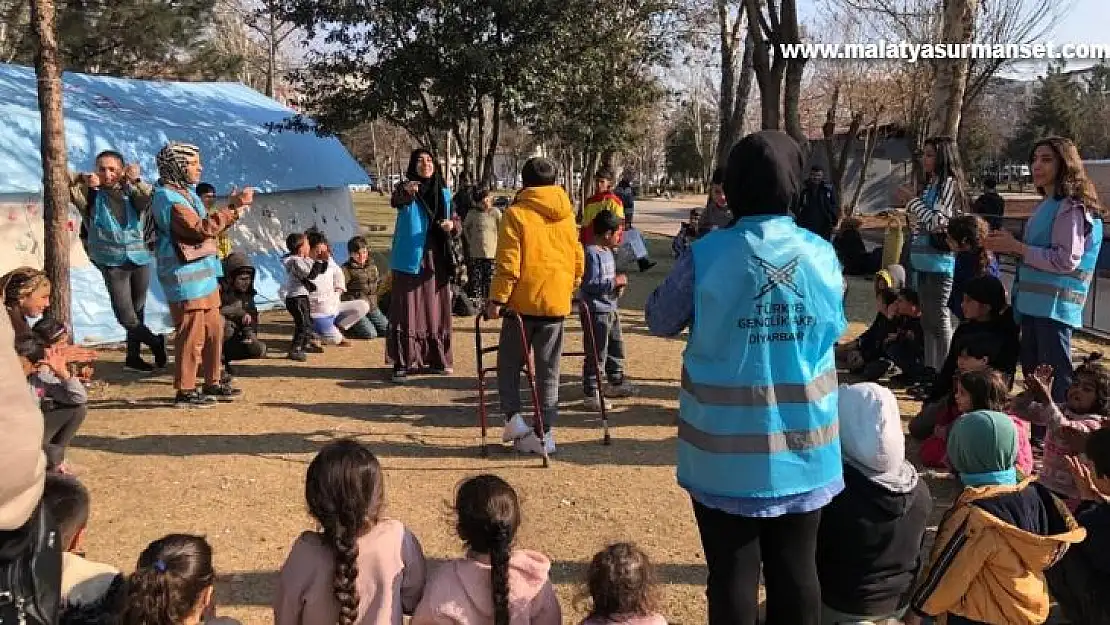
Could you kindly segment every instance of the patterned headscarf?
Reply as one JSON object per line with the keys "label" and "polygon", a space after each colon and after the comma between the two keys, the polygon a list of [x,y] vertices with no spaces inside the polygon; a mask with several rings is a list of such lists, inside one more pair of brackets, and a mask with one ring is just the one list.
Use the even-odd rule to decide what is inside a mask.
{"label": "patterned headscarf", "polygon": [[159,152],[156,157],[157,168],[162,182],[185,187],[192,186],[186,170],[188,157],[199,156],[200,150],[194,145],[177,142],[172,142],[165,145]]}

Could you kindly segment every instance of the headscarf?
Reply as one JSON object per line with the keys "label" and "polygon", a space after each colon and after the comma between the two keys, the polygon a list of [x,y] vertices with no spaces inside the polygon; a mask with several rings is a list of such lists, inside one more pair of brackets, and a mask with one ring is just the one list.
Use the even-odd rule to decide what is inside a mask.
{"label": "headscarf", "polygon": [[187,172],[187,166],[188,158],[199,156],[200,152],[199,148],[194,145],[177,142],[170,142],[159,151],[156,157],[156,161],[160,179],[165,184],[171,184],[183,187],[191,187],[192,183],[189,179]]}
{"label": "headscarf", "polygon": [[1017,433],[1011,418],[1000,412],[985,410],[978,410],[963,415],[956,420],[949,431],[947,446],[947,452],[950,464],[965,486],[1013,485],[1017,483],[1015,465],[1017,458]]}
{"label": "headscarf", "polygon": [[[426,208],[430,211],[433,221],[440,221],[446,219],[446,208],[444,204],[442,191],[445,185],[444,181],[440,173],[438,164],[431,152],[423,148],[418,148],[411,153],[406,173],[407,180],[419,182],[420,188],[418,195]],[[431,177],[421,177],[417,172],[417,163],[420,155],[427,155],[433,160],[434,170]]]}
{"label": "headscarf", "polygon": [[796,142],[783,131],[765,130],[746,136],[731,149],[726,169],[724,187],[728,205],[734,216],[740,218],[751,215],[788,215],[802,188],[803,154]]}
{"label": "headscarf", "polygon": [[904,438],[897,399],[889,389],[873,383],[862,383],[840,387],[838,404],[841,445],[845,463],[859,471],[871,481],[893,493],[909,493],[916,487],[919,479],[916,469],[906,460]]}

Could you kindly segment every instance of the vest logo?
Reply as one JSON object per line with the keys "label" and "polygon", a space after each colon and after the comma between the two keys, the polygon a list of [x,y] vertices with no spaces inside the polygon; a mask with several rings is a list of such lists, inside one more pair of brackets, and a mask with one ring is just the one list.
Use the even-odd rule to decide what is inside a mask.
{"label": "vest logo", "polygon": [[802,256],[797,256],[781,266],[777,266],[753,254],[754,261],[765,271],[766,282],[759,290],[753,299],[759,300],[777,287],[784,287],[790,290],[800,298],[804,297],[800,291],[795,281],[795,274]]}

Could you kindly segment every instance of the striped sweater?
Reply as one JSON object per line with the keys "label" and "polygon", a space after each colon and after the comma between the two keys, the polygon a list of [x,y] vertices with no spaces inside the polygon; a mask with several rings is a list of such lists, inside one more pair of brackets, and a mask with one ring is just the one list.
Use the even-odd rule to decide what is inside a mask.
{"label": "striped sweater", "polygon": [[961,212],[963,205],[963,198],[959,197],[961,192],[958,185],[953,177],[947,177],[940,185],[936,200],[931,207],[925,203],[924,194],[908,201],[906,207],[907,212],[923,231],[931,232],[945,228],[949,220]]}

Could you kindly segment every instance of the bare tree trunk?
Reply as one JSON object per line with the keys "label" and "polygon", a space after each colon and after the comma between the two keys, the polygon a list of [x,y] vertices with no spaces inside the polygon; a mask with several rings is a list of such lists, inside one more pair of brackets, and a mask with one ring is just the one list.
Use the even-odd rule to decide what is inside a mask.
{"label": "bare tree trunk", "polygon": [[[727,8],[728,4],[726,0],[717,0],[717,5],[721,44],[720,51],[721,71],[719,106],[719,123],[717,147],[714,161],[720,167],[726,163],[731,148],[743,133],[743,125],[753,80],[753,59],[754,45],[751,35],[747,33],[743,26],[743,19],[745,12],[745,5],[740,5],[736,19],[729,22]],[[741,61],[738,68],[736,63],[737,49],[743,39],[744,48]]]}
{"label": "bare tree trunk", "polygon": [[501,92],[497,92],[493,95],[492,104],[492,115],[490,127],[490,138],[488,144],[485,148],[483,171],[483,179],[482,184],[487,185],[492,182],[495,175],[494,168],[494,162],[500,139],[502,96]]}
{"label": "bare tree trunk", "polygon": [[880,109],[871,122],[865,136],[864,153],[852,198],[848,206],[842,209],[842,219],[851,216],[855,212],[862,194],[878,140],[878,122],[883,109]]}
{"label": "bare tree trunk", "polygon": [[[937,60],[936,75],[932,90],[932,108],[929,122],[930,134],[957,137],[965,91],[967,87],[970,60],[966,58]],[[979,0],[944,0],[944,10],[942,42],[952,44],[970,44],[973,38],[975,18],[978,10]]]}
{"label": "bare tree trunk", "polygon": [[44,269],[52,284],[50,316],[67,326],[71,323],[70,296],[70,239],[67,225],[69,214],[68,171],[64,132],[63,89],[60,62],[56,37],[56,16],[54,0],[33,0],[31,4],[31,20],[36,41],[35,67],[38,85],[38,99],[41,121],[40,147],[43,172],[44,220]]}
{"label": "bare tree trunk", "polygon": [[476,175],[475,180],[475,184],[485,185],[486,181],[486,171],[485,166],[484,151],[486,143],[486,110],[484,102],[480,98],[477,107],[477,142],[478,158]]}

